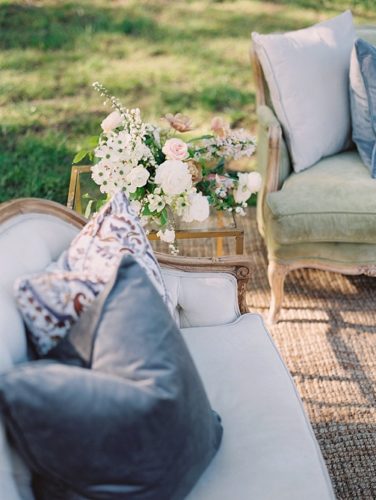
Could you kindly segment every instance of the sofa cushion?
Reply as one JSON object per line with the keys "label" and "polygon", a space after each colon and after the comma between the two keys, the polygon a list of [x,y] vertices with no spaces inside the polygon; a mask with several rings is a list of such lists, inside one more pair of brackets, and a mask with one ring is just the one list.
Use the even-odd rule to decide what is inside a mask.
{"label": "sofa cushion", "polygon": [[360,38],[355,43],[351,58],[350,73],[351,106],[353,130],[353,139],[357,146],[360,156],[369,169],[373,178],[376,178],[376,70],[376,48],[372,45]]}
{"label": "sofa cushion", "polygon": [[355,35],[351,13],[347,11],[339,16],[306,29],[279,34],[260,35],[254,32],[253,37],[254,47],[259,59],[268,85],[273,106],[282,125],[291,154],[294,170],[298,172],[311,166],[323,157],[337,153],[345,149],[349,143],[350,135],[350,108],[348,84],[348,76],[350,61],[350,55]]}
{"label": "sofa cushion", "polygon": [[78,355],[68,358],[74,366],[51,361],[38,361],[23,365],[2,376],[0,384],[0,404],[12,437],[37,476],[37,499],[65,498],[120,499],[126,498],[179,500],[187,495],[216,452],[221,439],[222,429],[217,416],[211,409],[200,379],[182,337],[163,300],[139,264],[130,256],[125,256],[118,271],[95,302],[82,315],[71,331],[54,350],[57,355],[61,344],[64,360],[68,342]]}
{"label": "sofa cushion", "polygon": [[202,327],[183,329],[183,335],[194,359],[207,391],[211,404],[221,415],[224,428],[223,442],[216,456],[186,500],[247,500],[251,499],[264,500],[325,500],[334,498],[328,474],[315,438],[292,379],[262,322],[261,316],[247,313],[231,325],[212,327]]}
{"label": "sofa cushion", "polygon": [[240,316],[238,297],[237,282],[235,277],[227,273],[199,272],[186,272],[175,269],[162,268],[162,274],[176,314],[176,318],[181,327],[198,326],[210,326],[222,324],[231,323]]}
{"label": "sofa cushion", "polygon": [[50,349],[65,335],[84,310],[88,307],[103,288],[118,265],[119,261],[124,254],[134,255],[166,302],[170,301],[162,278],[160,268],[138,217],[134,214],[124,193],[119,192],[92,218],[75,238],[56,263],[48,267],[45,272],[25,276],[18,279],[15,285],[15,295],[32,341],[39,355],[43,355]]}
{"label": "sofa cushion", "polygon": [[322,160],[310,169],[298,174],[292,174],[284,184],[281,190],[268,194],[265,214],[268,227],[268,236],[280,243],[287,244],[318,242],[376,243],[376,180],[371,178],[368,170],[361,160],[357,152],[353,151],[339,154]]}

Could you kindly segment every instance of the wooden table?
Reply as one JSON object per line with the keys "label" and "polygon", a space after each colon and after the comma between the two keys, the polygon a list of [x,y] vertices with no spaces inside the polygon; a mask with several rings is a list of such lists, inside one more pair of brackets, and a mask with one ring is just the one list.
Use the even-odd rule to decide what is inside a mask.
{"label": "wooden table", "polygon": [[[217,211],[211,209],[210,215],[208,219],[202,222],[198,222],[186,223],[182,221],[177,221],[176,234],[176,240],[189,239],[193,239],[216,238],[216,256],[223,256],[223,238],[235,238],[235,251],[238,256],[244,254],[244,230],[238,227],[234,213]],[[90,166],[72,166],[69,190],[67,202],[67,206],[84,216],[88,200],[82,196],[88,193],[90,197],[98,196],[98,186],[92,181],[90,173]],[[155,231],[151,231],[148,236],[151,241],[159,240]]]}

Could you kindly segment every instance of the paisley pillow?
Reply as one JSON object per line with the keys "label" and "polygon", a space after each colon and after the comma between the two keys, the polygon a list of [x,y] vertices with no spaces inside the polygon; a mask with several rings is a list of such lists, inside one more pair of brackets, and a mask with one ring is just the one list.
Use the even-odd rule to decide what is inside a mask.
{"label": "paisley pillow", "polygon": [[64,337],[82,313],[102,290],[117,268],[123,255],[132,255],[143,269],[168,306],[172,311],[172,306],[162,277],[160,268],[147,237],[137,216],[133,213],[128,200],[124,193],[119,192],[88,223],[75,238],[68,249],[63,253],[57,262],[52,264],[43,272],[19,278],[15,284],[15,294],[18,305],[27,327],[29,336],[39,355],[44,355]]}

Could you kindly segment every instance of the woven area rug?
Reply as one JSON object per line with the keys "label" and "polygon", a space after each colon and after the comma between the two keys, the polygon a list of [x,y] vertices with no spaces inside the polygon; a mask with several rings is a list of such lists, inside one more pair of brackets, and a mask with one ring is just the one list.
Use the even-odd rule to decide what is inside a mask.
{"label": "woven area rug", "polygon": [[[312,270],[293,271],[286,279],[284,304],[279,323],[269,329],[294,379],[304,403],[329,470],[337,498],[345,500],[366,499],[376,499],[376,279],[363,276],[343,276],[338,274]],[[238,220],[245,230],[245,251],[249,256],[254,268],[247,299],[250,310],[265,316],[269,305],[269,290],[266,273],[267,265],[263,244],[256,228],[255,209],[250,209],[249,215]],[[182,255],[213,255],[215,251],[215,240],[190,240],[179,244]],[[230,239],[224,239],[224,253],[234,253],[234,246]]]}

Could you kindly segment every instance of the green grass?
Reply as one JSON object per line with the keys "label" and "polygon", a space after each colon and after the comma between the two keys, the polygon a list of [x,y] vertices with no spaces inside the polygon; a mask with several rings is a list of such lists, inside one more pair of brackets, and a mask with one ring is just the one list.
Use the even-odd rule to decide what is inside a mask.
{"label": "green grass", "polygon": [[[0,201],[22,196],[40,196],[65,203],[72,157],[88,138],[99,131],[99,123],[109,111],[91,88],[91,83],[97,79],[107,86],[127,105],[140,107],[145,118],[156,121],[167,112],[183,112],[190,115],[198,127],[204,129],[214,114],[224,115],[234,124],[255,130],[255,94],[248,57],[250,34],[254,30],[262,32],[297,29],[327,18],[350,6],[349,2],[330,0],[283,0],[267,2],[240,0],[177,0],[173,2],[166,0],[84,0],[79,2],[60,0],[28,0],[11,2],[0,0]],[[374,0],[355,0],[351,3],[357,22],[376,23]]]}

